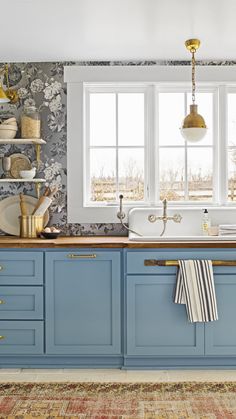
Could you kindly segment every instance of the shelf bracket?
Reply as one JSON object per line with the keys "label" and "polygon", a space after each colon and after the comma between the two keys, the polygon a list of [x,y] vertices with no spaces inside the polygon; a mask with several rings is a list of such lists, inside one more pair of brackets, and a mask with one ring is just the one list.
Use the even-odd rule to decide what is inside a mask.
{"label": "shelf bracket", "polygon": [[37,165],[37,170],[39,170],[40,164],[40,159],[41,149],[41,145],[39,144],[35,144],[36,159]]}
{"label": "shelf bracket", "polygon": [[35,185],[35,189],[38,200],[40,198],[41,184],[40,182],[36,182]]}

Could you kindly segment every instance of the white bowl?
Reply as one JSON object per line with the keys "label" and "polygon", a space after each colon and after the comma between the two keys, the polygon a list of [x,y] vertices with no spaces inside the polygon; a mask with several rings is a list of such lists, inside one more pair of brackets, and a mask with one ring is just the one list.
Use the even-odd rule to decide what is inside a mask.
{"label": "white bowl", "polygon": [[11,117],[13,118],[9,118],[3,121],[2,124],[3,125],[17,125],[17,122],[15,117]]}
{"label": "white bowl", "polygon": [[9,125],[0,125],[0,139],[11,139],[15,138],[17,131],[17,127]]}
{"label": "white bowl", "polygon": [[26,179],[33,179],[35,177],[36,173],[36,168],[33,168],[29,170],[21,170],[20,173],[21,178]]}
{"label": "white bowl", "polygon": [[5,131],[9,130],[10,129],[16,129],[17,125],[16,123],[12,123],[10,124],[0,124],[0,130]]}

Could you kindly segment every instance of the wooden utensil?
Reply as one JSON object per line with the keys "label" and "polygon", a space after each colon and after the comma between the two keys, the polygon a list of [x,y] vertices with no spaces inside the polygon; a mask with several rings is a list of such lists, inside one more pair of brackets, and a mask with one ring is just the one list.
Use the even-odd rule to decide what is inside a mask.
{"label": "wooden utensil", "polygon": [[24,200],[24,196],[21,192],[19,195],[20,199],[20,203],[21,215],[23,216],[27,216],[28,214],[27,210],[27,206]]}
{"label": "wooden utensil", "polygon": [[41,198],[43,199],[39,199],[40,203],[39,204],[34,212],[34,216],[35,215],[43,216],[47,209],[48,209],[52,202],[53,197],[58,190],[58,188],[56,187],[54,187],[49,194],[47,190],[47,196],[43,195]]}
{"label": "wooden utensil", "polygon": [[39,198],[37,203],[33,211],[32,215],[35,215],[35,213],[44,201],[45,197],[49,196],[50,192],[51,194],[51,189],[48,187],[47,186],[42,196]]}

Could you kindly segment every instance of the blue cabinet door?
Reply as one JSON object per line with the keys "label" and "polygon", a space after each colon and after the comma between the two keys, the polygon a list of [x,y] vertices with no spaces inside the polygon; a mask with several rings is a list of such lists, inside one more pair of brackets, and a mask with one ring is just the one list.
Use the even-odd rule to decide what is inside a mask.
{"label": "blue cabinet door", "polygon": [[46,254],[46,353],[51,354],[80,354],[89,355],[120,354],[120,252],[95,252],[77,251],[72,254],[68,252],[52,252]]}
{"label": "blue cabinet door", "polygon": [[185,306],[173,303],[173,292],[175,284],[175,275],[171,274],[150,276],[150,275],[135,276],[127,275],[127,355],[146,356],[171,356],[200,355],[204,355],[204,325],[195,323],[193,324],[189,323],[187,319]]}
{"label": "blue cabinet door", "polygon": [[214,269],[214,276],[219,319],[217,321],[211,322],[205,324],[205,351],[206,355],[236,355],[236,267],[218,267]]}

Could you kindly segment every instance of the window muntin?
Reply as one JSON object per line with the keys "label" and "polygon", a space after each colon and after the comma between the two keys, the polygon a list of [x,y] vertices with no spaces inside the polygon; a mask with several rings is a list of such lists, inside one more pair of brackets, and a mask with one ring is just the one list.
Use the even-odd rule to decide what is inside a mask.
{"label": "window muntin", "polygon": [[86,100],[86,122],[87,130],[85,139],[86,161],[86,178],[85,205],[102,205],[113,204],[118,201],[119,194],[123,193],[125,201],[141,203],[146,200],[146,189],[145,184],[147,180],[144,176],[146,169],[146,145],[147,141],[146,136],[146,88],[142,89],[130,88],[126,91],[123,89],[113,89],[104,87],[104,91],[100,92],[95,89],[87,89]]}

